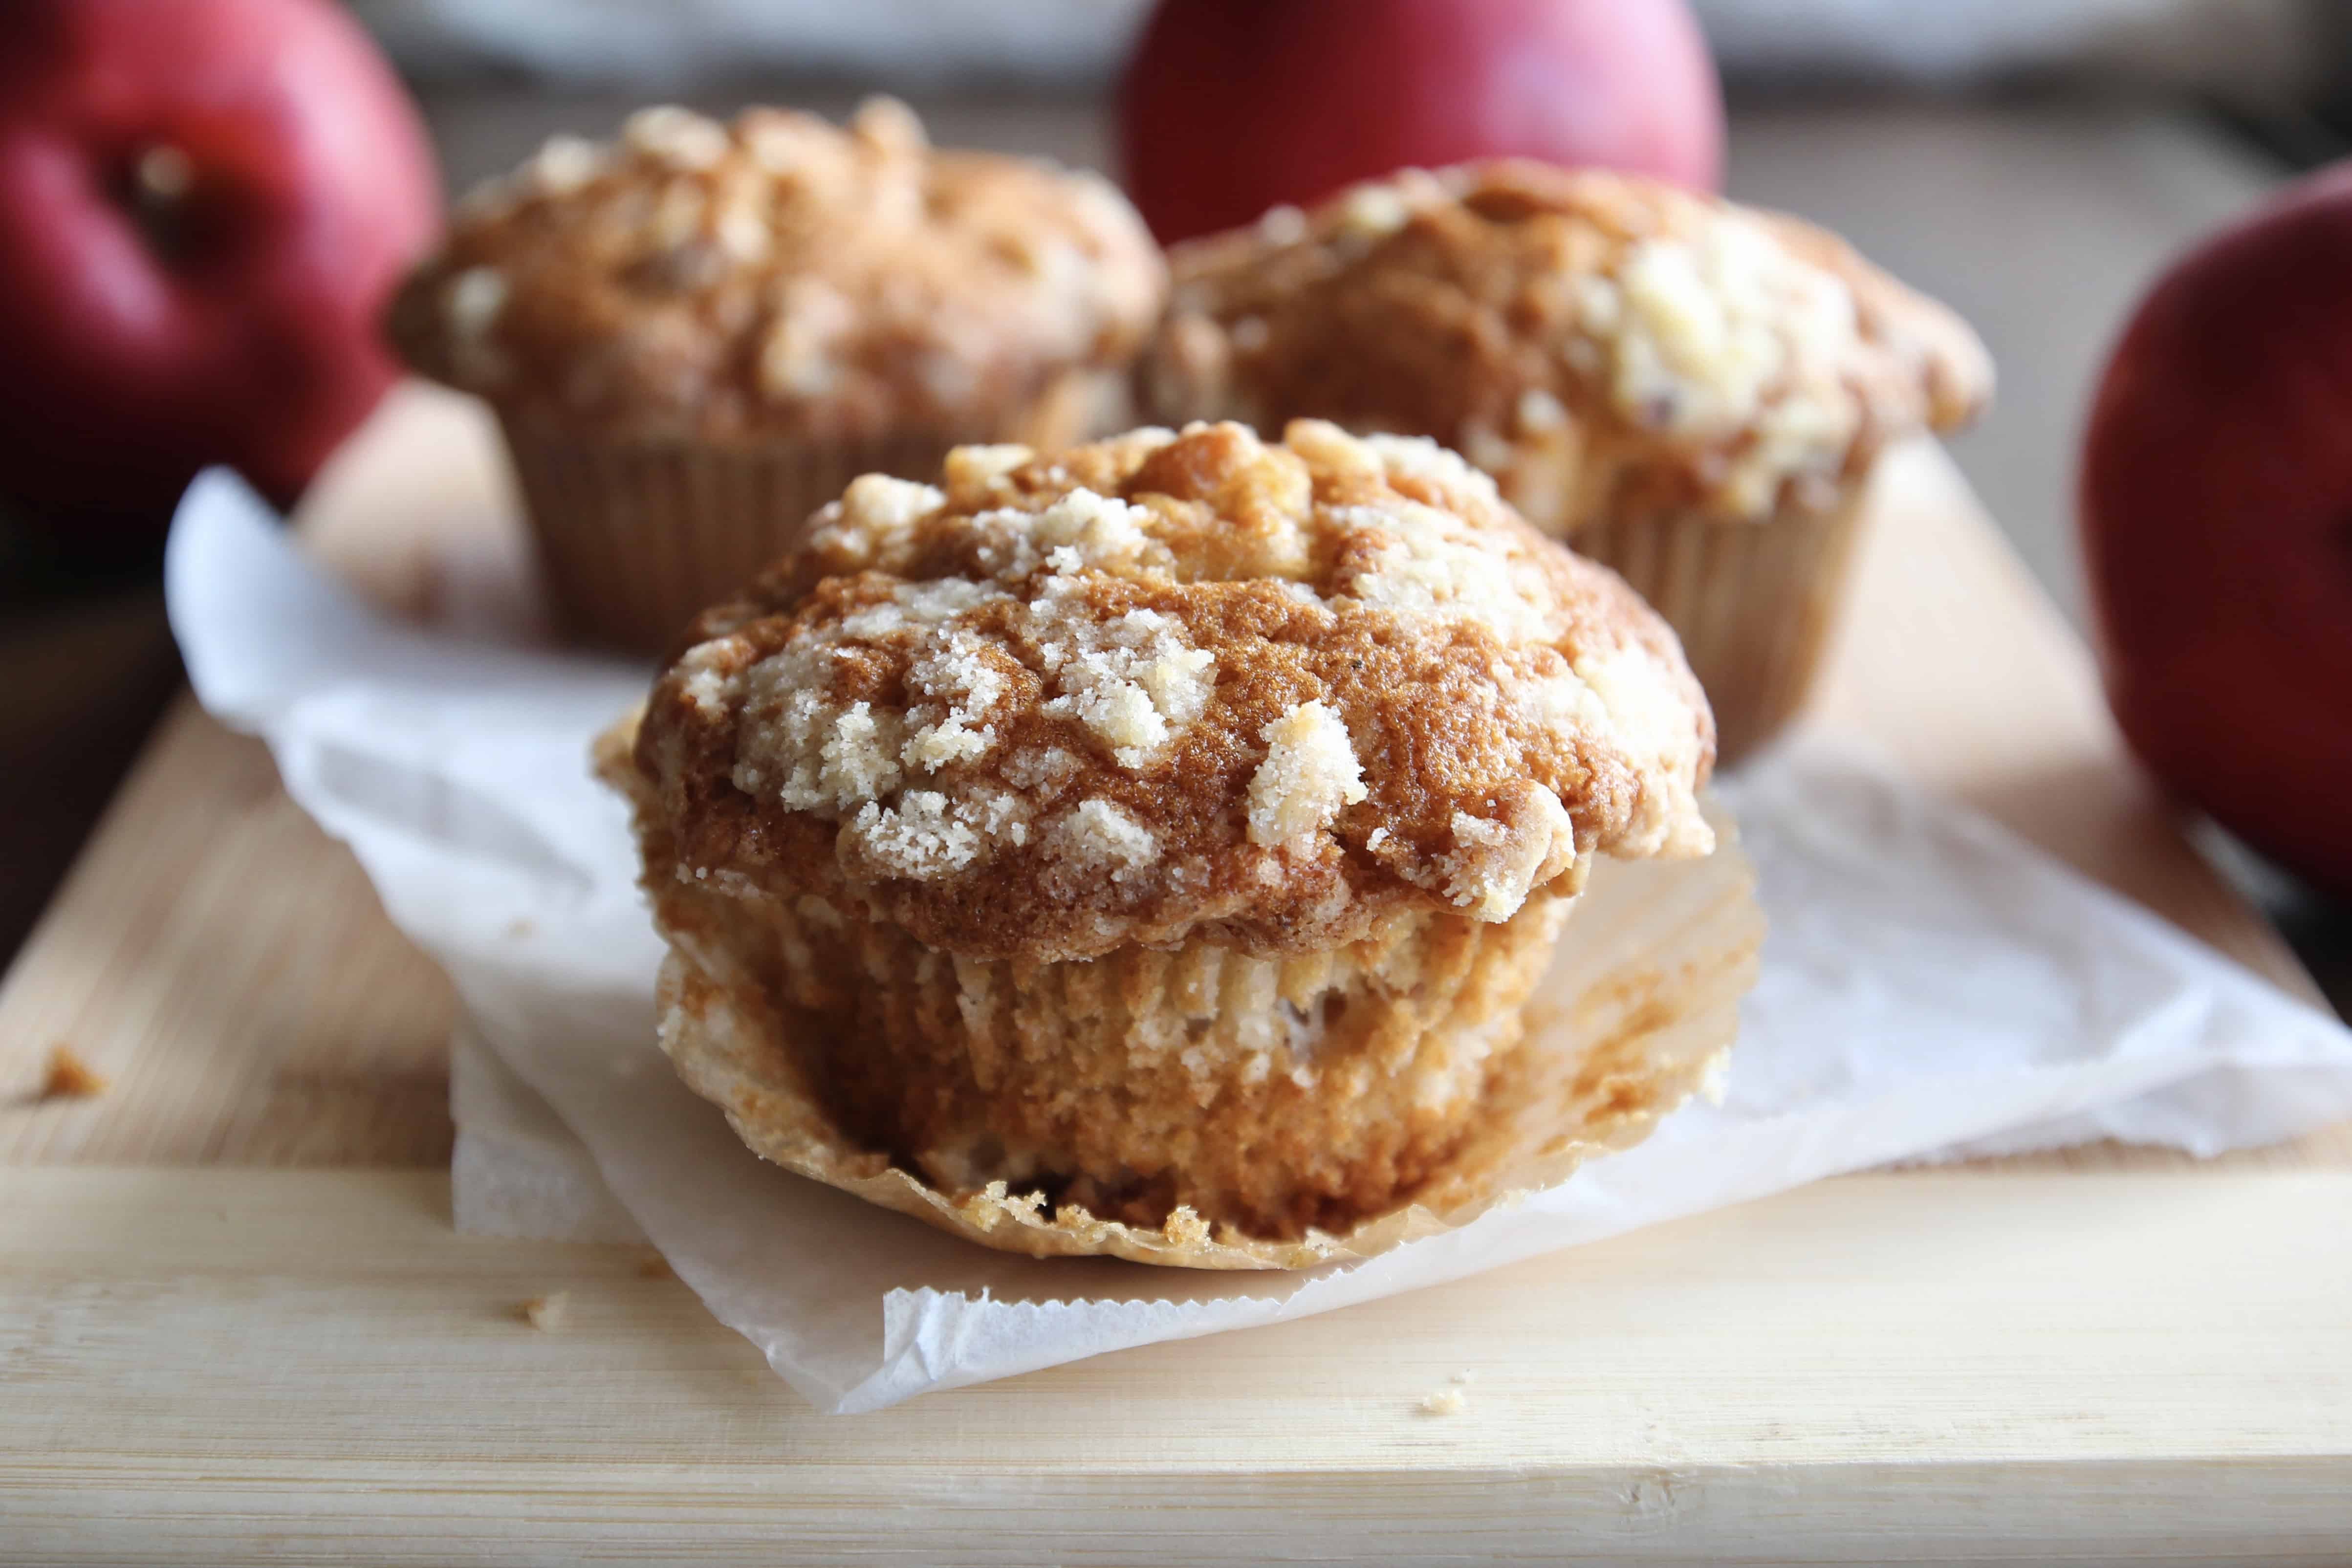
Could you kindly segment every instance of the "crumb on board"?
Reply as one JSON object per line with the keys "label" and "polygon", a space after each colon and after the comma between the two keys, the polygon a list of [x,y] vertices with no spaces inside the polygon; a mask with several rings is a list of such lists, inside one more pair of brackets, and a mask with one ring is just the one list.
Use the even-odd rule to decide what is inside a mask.
{"label": "crumb on board", "polygon": [[1445,1416],[1463,1414],[1467,1406],[1466,1396],[1458,1384],[1423,1396],[1419,1403],[1418,1409],[1422,1415]]}
{"label": "crumb on board", "polygon": [[570,1296],[562,1291],[530,1299],[521,1303],[518,1310],[519,1316],[532,1327],[544,1331],[555,1331],[562,1327],[568,1314]]}
{"label": "crumb on board", "polygon": [[94,1070],[67,1044],[59,1043],[53,1046],[48,1055],[40,1096],[44,1100],[65,1098],[91,1098],[104,1093],[110,1086],[110,1080]]}
{"label": "crumb on board", "polygon": [[640,1278],[647,1279],[675,1279],[675,1272],[665,1258],[657,1252],[641,1261],[636,1271]]}

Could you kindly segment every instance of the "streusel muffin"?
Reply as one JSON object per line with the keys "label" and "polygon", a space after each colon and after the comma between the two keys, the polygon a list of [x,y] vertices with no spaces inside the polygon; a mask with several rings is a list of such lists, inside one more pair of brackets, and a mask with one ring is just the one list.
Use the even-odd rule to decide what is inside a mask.
{"label": "streusel muffin", "polygon": [[916,117],[895,100],[869,100],[844,129],[799,112],[753,108],[727,125],[676,107],[637,112],[611,146],[562,137],[459,205],[444,247],[417,269],[394,304],[389,330],[412,366],[492,403],[506,430],[556,605],[578,629],[647,651],[666,647],[697,612],[736,592],[860,472],[929,475],[955,443],[1016,439],[1048,449],[1120,426],[1125,366],[1160,310],[1165,285],[1160,255],[1124,198],[1102,179],[1013,157],[929,148]]}
{"label": "streusel muffin", "polygon": [[1864,491],[1877,457],[1895,439],[1966,422],[1990,395],[1990,362],[1959,319],[1871,267],[1834,237],[1797,221],[1633,176],[1507,160],[1358,185],[1308,214],[1276,208],[1253,228],[1176,247],[1171,308],[1138,372],[1145,416],[1170,421],[1235,417],[1271,432],[1296,416],[1328,417],[1352,428],[1428,435],[1465,454],[1536,526],[1620,571],[1675,627],[1713,704],[1727,757],[1759,744],[1798,710],[1818,670],[1855,542]]}
{"label": "streusel muffin", "polygon": [[[1354,436],[1306,420],[1269,445],[1236,423],[1139,432],[1047,457],[1013,446],[958,449],[935,485],[863,477],[746,599],[707,613],[635,721],[607,739],[605,771],[633,796],[656,921],[671,945],[665,1043],[691,1084],[719,1101],[761,1152],[823,1176],[799,1093],[854,1144],[960,1201],[991,1197],[1137,1227],[1270,1239],[1339,1232],[1411,1203],[1463,1202],[1495,1173],[1466,1156],[1528,1048],[1522,1012],[1595,857],[1704,857],[1716,840],[1697,798],[1714,756],[1708,709],[1669,631],[1615,576],[1538,535],[1464,461],[1424,439]],[[1620,1091],[1644,1116],[1673,1096]],[[754,1129],[786,1113],[800,1120],[771,1139]]]}

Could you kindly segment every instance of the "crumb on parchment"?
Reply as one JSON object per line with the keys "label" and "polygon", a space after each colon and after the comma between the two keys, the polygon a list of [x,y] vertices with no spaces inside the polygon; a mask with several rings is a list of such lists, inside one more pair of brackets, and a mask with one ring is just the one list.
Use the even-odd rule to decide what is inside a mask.
{"label": "crumb on parchment", "polygon": [[568,1316],[570,1298],[567,1292],[554,1292],[547,1295],[530,1299],[520,1304],[517,1314],[537,1331],[553,1332],[562,1328]]}
{"label": "crumb on parchment", "polygon": [[110,1087],[110,1080],[92,1068],[67,1044],[61,1042],[53,1046],[48,1055],[39,1098],[43,1100],[92,1098],[104,1093]]}

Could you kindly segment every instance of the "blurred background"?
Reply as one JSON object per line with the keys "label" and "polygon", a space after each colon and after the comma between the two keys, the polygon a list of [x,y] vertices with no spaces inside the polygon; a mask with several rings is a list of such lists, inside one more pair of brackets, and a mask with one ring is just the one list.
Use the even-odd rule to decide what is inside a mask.
{"label": "blurred background", "polygon": [[[2168,258],[2285,179],[2343,154],[2352,138],[2352,3],[2318,0],[1694,0],[1727,102],[1727,194],[1825,223],[1899,277],[1955,305],[1987,338],[2001,372],[1995,411],[1953,447],[1969,479],[2048,593],[2080,625],[2084,608],[2071,491],[2084,417],[2105,354],[2134,301]],[[1119,67],[1149,7],[1144,0],[350,0],[417,99],[451,192],[509,167],[557,131],[605,136],[633,107],[669,99],[722,113],[745,101],[783,101],[837,116],[866,91],[896,91],[921,111],[937,142],[987,145],[1118,172],[1110,108]],[[177,682],[152,545],[95,552],[13,525],[0,535],[0,959],[15,950]],[[2280,918],[2343,1002],[2343,918],[2215,838],[2215,848]]]}

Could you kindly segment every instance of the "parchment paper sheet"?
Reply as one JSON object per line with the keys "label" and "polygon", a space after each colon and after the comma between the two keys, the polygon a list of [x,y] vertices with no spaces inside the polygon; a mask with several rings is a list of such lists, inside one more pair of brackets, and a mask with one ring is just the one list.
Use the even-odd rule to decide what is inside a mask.
{"label": "parchment paper sheet", "polygon": [[194,487],[175,525],[167,565],[171,613],[196,690],[211,712],[268,741],[293,798],[358,854],[394,921],[450,971],[470,1016],[456,1045],[457,1211],[466,1228],[513,1235],[652,1240],[718,1317],[759,1344],[776,1371],[818,1407],[845,1413],[1155,1341],[1199,1336],[1327,1310],[1877,1163],[2117,1137],[2211,1153],[2352,1118],[2352,1037],[2336,1023],[1969,813],[1913,788],[1867,759],[1806,745],[1782,750],[1727,785],[1772,927],[1722,1103],[1691,1102],[1649,1139],[1513,1207],[1360,1264],[1302,1274],[1209,1275],[1100,1260],[1040,1261],[992,1253],[762,1164],[674,1076],[652,1043],[651,985],[660,951],[638,897],[624,807],[586,773],[588,739],[644,689],[646,672],[618,663],[412,628],[385,621],[307,563],[264,506],[231,477],[215,472]]}

